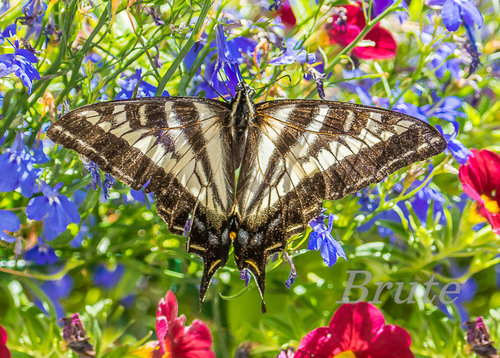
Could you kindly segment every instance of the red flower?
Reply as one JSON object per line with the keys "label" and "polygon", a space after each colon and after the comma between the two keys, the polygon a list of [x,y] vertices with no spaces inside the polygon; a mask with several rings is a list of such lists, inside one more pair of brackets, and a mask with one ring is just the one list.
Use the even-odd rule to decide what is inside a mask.
{"label": "red flower", "polygon": [[6,345],[7,339],[8,338],[6,330],[0,325],[0,358],[10,358],[11,356],[11,354],[9,350]]}
{"label": "red flower", "polygon": [[283,1],[283,5],[278,9],[277,14],[285,25],[290,28],[294,27],[296,24],[296,18],[288,0],[284,0],[286,1]]}
{"label": "red flower", "polygon": [[477,208],[480,214],[487,219],[496,234],[500,234],[500,155],[492,151],[472,149],[472,154],[469,158],[468,163],[460,166],[459,173],[459,178],[463,186],[463,190],[469,197],[477,202]]}
{"label": "red flower", "polygon": [[320,327],[308,333],[300,343],[294,358],[304,358],[313,356],[318,358],[414,358],[413,354],[410,350],[411,338],[406,330],[396,325],[386,325],[383,314],[372,304],[365,302],[360,302],[355,304],[344,304],[337,309],[328,327]]}
{"label": "red flower", "polygon": [[178,311],[178,305],[175,295],[169,290],[164,299],[161,299],[158,306],[156,318],[156,331],[159,341],[149,343],[134,352],[136,356],[154,358],[214,358],[216,354],[211,350],[212,342],[212,336],[210,330],[202,321],[195,319],[189,328],[184,326],[186,319],[184,315],[177,317]]}
{"label": "red flower", "polygon": [[[366,23],[361,6],[357,3],[356,5],[346,5],[341,7],[346,9],[344,21],[337,16],[334,16],[333,26],[329,27],[328,32],[330,43],[336,43],[345,47],[351,43],[360,33],[366,27]],[[389,59],[395,56],[397,45],[392,35],[387,29],[383,28],[376,24],[366,35],[363,40],[367,40],[372,42],[372,46],[358,46],[353,49],[352,53],[356,56],[362,59]]]}

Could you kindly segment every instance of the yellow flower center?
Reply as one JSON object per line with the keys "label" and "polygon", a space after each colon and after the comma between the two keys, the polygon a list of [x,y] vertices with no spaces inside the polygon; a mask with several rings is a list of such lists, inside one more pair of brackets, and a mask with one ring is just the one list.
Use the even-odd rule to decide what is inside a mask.
{"label": "yellow flower center", "polygon": [[333,358],[356,358],[356,356],[354,352],[350,351],[345,351],[341,353],[334,356]]}
{"label": "yellow flower center", "polygon": [[500,208],[497,202],[489,197],[489,196],[483,194],[481,197],[484,201],[486,209],[492,213],[500,213]]}
{"label": "yellow flower center", "polygon": [[485,221],[487,220],[479,213],[478,206],[476,202],[474,202],[471,207],[470,210],[468,217],[469,222],[471,225],[475,225]]}

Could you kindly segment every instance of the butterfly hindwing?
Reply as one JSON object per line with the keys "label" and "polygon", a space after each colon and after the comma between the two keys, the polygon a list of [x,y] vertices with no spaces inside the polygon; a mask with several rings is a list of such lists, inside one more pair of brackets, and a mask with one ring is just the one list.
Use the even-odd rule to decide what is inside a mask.
{"label": "butterfly hindwing", "polygon": [[255,123],[249,127],[245,157],[240,173],[236,196],[245,240],[235,241],[235,255],[241,267],[250,269],[259,281],[259,285],[263,290],[265,265],[268,256],[283,249],[289,236],[303,231],[311,220],[319,215],[322,207],[322,199],[335,200],[369,185],[380,181],[393,172],[412,163],[440,153],[446,148],[446,142],[432,126],[410,116],[388,110],[347,103],[311,100],[285,100],[260,103],[256,107]]}

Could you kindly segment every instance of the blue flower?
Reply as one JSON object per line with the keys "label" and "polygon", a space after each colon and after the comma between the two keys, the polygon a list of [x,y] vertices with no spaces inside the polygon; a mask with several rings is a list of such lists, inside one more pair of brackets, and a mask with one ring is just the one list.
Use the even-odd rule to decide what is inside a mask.
{"label": "blue flower", "polygon": [[97,187],[97,186],[101,186],[101,179],[97,164],[95,162],[87,160],[86,158],[82,157],[82,161],[84,168],[88,170],[91,175],[91,188],[96,191]]}
{"label": "blue flower", "polygon": [[8,0],[2,0],[2,4],[0,6],[0,15],[4,14],[10,7],[10,1]]}
{"label": "blue flower", "polygon": [[17,28],[16,24],[12,24],[8,26],[2,31],[0,31],[0,44],[2,44],[5,40],[5,39],[13,36],[16,35],[17,29]]}
{"label": "blue flower", "polygon": [[[138,190],[130,189],[129,193],[132,200],[136,201],[142,204],[146,204],[149,208],[150,203],[152,203],[154,199],[154,194],[152,193],[145,194],[143,190]],[[129,198],[127,196],[125,201],[129,202]]]}
{"label": "blue flower", "polygon": [[[393,5],[395,1],[393,0],[374,0],[372,3],[372,18],[376,17],[386,10],[389,6]],[[398,16],[400,23],[403,23],[408,17],[408,13],[404,11],[397,11],[394,13]],[[403,0],[400,5],[402,7],[406,9],[408,9],[408,5],[407,5],[406,1]]]}
{"label": "blue flower", "polygon": [[101,201],[106,201],[109,197],[109,190],[116,182],[116,181],[109,173],[105,173],[105,177],[103,182],[102,185],[102,196]]}
{"label": "blue flower", "polygon": [[0,55],[0,77],[4,77],[12,73],[19,77],[25,86],[29,88],[29,93],[31,93],[33,80],[40,79],[40,75],[32,64],[38,61],[35,55],[27,49],[20,49],[18,41],[16,39],[14,47],[14,53]]}
{"label": "blue flower", "polygon": [[284,4],[282,0],[272,0],[272,2],[268,9],[270,11],[274,11],[272,10],[278,11]]}
{"label": "blue flower", "polygon": [[433,93],[434,104],[422,106],[421,111],[426,117],[436,117],[452,123],[456,121],[458,117],[466,117],[465,113],[459,110],[463,104],[463,100],[460,98],[455,96],[451,96],[441,99],[434,94]]}
{"label": "blue flower", "polygon": [[476,23],[480,29],[483,23],[483,18],[478,8],[472,1],[466,0],[430,0],[427,5],[436,6],[442,6],[441,15],[444,23],[448,31],[456,31],[464,21],[467,26],[473,27]]}
{"label": "blue flower", "polygon": [[245,281],[245,287],[248,287],[249,283],[251,279],[250,272],[247,268],[245,268],[241,271],[240,272],[240,279]]}
{"label": "blue flower", "polygon": [[41,184],[43,195],[31,199],[26,208],[26,215],[32,220],[43,220],[49,231],[50,230],[59,233],[65,231],[67,227],[70,223],[77,223],[81,220],[76,205],[67,197],[57,193],[63,184],[59,183],[53,188],[43,182]]}
{"label": "blue flower", "polygon": [[[290,273],[288,278],[286,282],[285,281],[285,285],[289,290],[291,287],[294,283],[297,276],[297,272],[295,266],[291,257],[286,251],[283,256],[286,262],[287,261],[289,263],[290,267]],[[330,265],[329,265],[330,267],[332,266]]]}
{"label": "blue flower", "polygon": [[[439,215],[440,220],[440,224],[445,225],[446,223],[446,217],[444,211],[443,204],[445,201],[444,197],[441,192],[434,189],[429,186],[430,180],[426,185],[417,192],[414,197],[410,199],[413,209],[420,221],[420,224],[425,227],[426,225],[428,214],[429,209],[433,206],[433,213],[432,217],[435,218]],[[422,181],[415,180],[412,184],[409,190],[412,190],[422,184]]]}
{"label": "blue flower", "polygon": [[469,157],[472,153],[469,149],[464,146],[463,143],[456,139],[458,134],[459,122],[453,122],[454,130],[452,134],[446,134],[440,125],[436,125],[436,128],[441,134],[447,142],[447,149],[452,155],[456,161],[460,164],[466,164]]}
{"label": "blue flower", "polygon": [[39,163],[43,163],[47,160],[39,155],[38,157],[31,155],[30,151],[24,144],[23,139],[23,135],[20,131],[16,136],[12,145],[7,151],[0,156],[0,172],[10,174],[0,176],[0,192],[9,192],[21,188],[21,194],[26,197],[31,197],[36,190],[36,181],[41,173],[41,170],[33,167],[33,164]]}
{"label": "blue flower", "polygon": [[339,86],[357,94],[362,104],[367,105],[373,105],[372,97],[370,94],[370,90],[375,82],[375,80],[369,79],[358,79],[356,78],[367,74],[358,68],[351,71],[343,69],[343,77],[344,81],[339,83]]}
{"label": "blue flower", "polygon": [[452,58],[448,59],[454,52],[458,46],[456,44],[448,42],[440,44],[438,49],[434,53],[431,57],[430,65],[435,69],[435,74],[439,79],[443,78],[444,74],[449,71],[453,78],[458,79],[460,76],[460,66],[457,58]]}
{"label": "blue flower", "polygon": [[30,0],[23,8],[24,16],[17,19],[21,22],[20,23],[27,26],[25,37],[27,39],[34,34],[38,36],[41,30],[42,23],[45,12],[47,8],[47,4],[39,0]]}
{"label": "blue flower", "polygon": [[50,246],[46,244],[42,238],[39,238],[37,245],[33,246],[31,249],[27,250],[24,254],[24,259],[27,261],[33,262],[38,265],[50,265],[55,264],[58,260],[54,250]]}
{"label": "blue flower", "polygon": [[[241,74],[238,67],[239,63],[238,53],[236,51],[236,54],[230,49],[228,41],[226,39],[222,25],[217,25],[215,30],[216,36],[217,59],[216,61],[214,70],[211,76],[211,81],[216,90],[223,94],[229,94],[234,97],[236,87],[242,80]],[[219,74],[223,80],[219,81]],[[222,74],[221,70],[225,75],[225,79]]]}
{"label": "blue flower", "polygon": [[309,224],[313,230],[309,237],[308,250],[317,250],[321,249],[321,255],[326,264],[330,267],[337,262],[337,256],[344,258],[347,261],[345,253],[342,247],[333,237],[331,233],[333,227],[334,217],[331,213],[328,218],[328,227],[326,226],[324,221],[326,217],[322,212],[319,217],[313,220]]}
{"label": "blue flower", "polygon": [[5,231],[14,232],[18,231],[20,227],[20,223],[19,219],[15,214],[10,211],[6,210],[0,210],[0,240],[7,241],[5,242],[11,243],[15,241],[15,238],[8,235]]}
{"label": "blue flower", "polygon": [[113,270],[109,270],[106,266],[102,265],[98,266],[93,276],[93,280],[95,285],[103,287],[105,289],[110,289],[117,285],[121,279],[124,273],[125,269],[124,265],[118,264]]}
{"label": "blue flower", "polygon": [[[134,93],[137,89],[137,98],[146,97],[154,97],[156,92],[157,87],[147,82],[142,80],[142,70],[137,68],[135,74],[127,77],[121,78],[116,81],[121,88],[121,90],[115,97],[116,100],[133,98]],[[165,90],[162,95],[166,97],[170,94]]]}
{"label": "blue flower", "polygon": [[297,62],[301,64],[307,63],[311,64],[316,62],[316,55],[313,53],[309,53],[301,47],[298,46],[298,41],[293,38],[289,38],[285,40],[285,50],[283,54],[269,61],[269,64],[274,65],[287,65],[292,64]]}
{"label": "blue flower", "polygon": [[[52,303],[56,312],[57,318],[59,319],[65,316],[65,312],[59,300],[69,296],[73,287],[74,283],[72,278],[67,274],[58,280],[53,280],[44,282],[40,287],[48,297]],[[40,300],[36,299],[34,304],[47,315],[48,313],[43,306]]]}

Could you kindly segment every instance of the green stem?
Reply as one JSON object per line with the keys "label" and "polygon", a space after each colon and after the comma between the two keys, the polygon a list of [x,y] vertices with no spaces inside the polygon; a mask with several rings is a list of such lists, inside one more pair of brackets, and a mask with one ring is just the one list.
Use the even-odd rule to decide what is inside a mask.
{"label": "green stem", "polygon": [[155,95],[160,96],[163,92],[167,82],[168,82],[179,66],[192,47],[196,43],[195,39],[200,31],[210,9],[212,2],[208,0],[205,0],[201,12],[188,40],[179,53],[176,57],[174,61],[170,66],[165,74],[161,79],[158,85]]}

